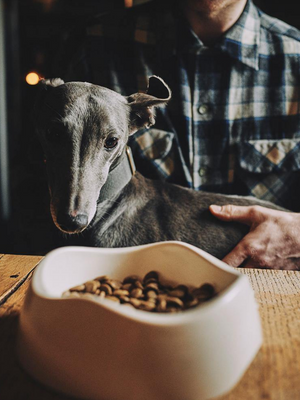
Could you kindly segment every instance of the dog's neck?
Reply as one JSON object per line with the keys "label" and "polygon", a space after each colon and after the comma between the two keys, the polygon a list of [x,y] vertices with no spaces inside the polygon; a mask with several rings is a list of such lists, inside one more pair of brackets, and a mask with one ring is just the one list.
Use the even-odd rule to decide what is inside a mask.
{"label": "dog's neck", "polygon": [[107,180],[101,189],[99,197],[97,203],[100,203],[104,201],[112,198],[124,188],[129,182],[134,174],[136,170],[133,158],[130,147],[127,147],[117,161],[112,167],[109,172]]}

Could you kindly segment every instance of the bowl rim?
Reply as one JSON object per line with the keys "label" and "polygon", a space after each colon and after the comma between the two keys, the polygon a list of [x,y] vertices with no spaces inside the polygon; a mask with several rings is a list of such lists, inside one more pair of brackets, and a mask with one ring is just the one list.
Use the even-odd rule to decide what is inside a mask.
{"label": "bowl rim", "polygon": [[[34,272],[31,285],[34,295],[45,301],[58,302],[87,302],[87,301],[95,305],[106,309],[123,317],[135,320],[141,323],[156,324],[163,325],[187,323],[201,315],[205,318],[207,314],[213,312],[215,309],[226,305],[233,300],[246,285],[250,286],[249,281],[246,275],[242,274],[222,261],[202,250],[188,243],[177,241],[165,241],[129,247],[113,248],[100,248],[81,246],[66,246],[55,249],[46,254],[43,260],[39,263]],[[87,298],[66,298],[49,296],[42,291],[40,287],[41,277],[44,270],[52,259],[61,253],[65,253],[77,251],[84,253],[115,254],[125,254],[153,247],[159,247],[162,246],[182,246],[192,251],[217,267],[236,276],[236,279],[225,289],[215,297],[197,307],[177,313],[155,313],[147,312],[133,308],[124,307],[120,304],[104,299],[97,301]]]}

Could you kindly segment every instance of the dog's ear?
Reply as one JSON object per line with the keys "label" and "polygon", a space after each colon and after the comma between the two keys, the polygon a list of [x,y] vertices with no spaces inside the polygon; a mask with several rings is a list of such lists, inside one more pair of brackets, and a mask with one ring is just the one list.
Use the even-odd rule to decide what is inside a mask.
{"label": "dog's ear", "polygon": [[37,122],[37,118],[40,110],[41,104],[42,106],[44,99],[48,92],[54,88],[64,84],[63,80],[59,78],[53,78],[51,79],[41,79],[38,84],[37,87],[37,95],[35,101],[35,103],[33,109],[32,116],[35,123]]}
{"label": "dog's ear", "polygon": [[53,78],[51,79],[41,79],[39,83],[42,89],[46,89],[50,87],[56,87],[61,85],[65,83],[64,82],[61,78]]}
{"label": "dog's ear", "polygon": [[131,95],[127,98],[128,104],[130,107],[130,112],[129,133],[132,134],[143,127],[150,128],[155,122],[155,115],[154,108],[166,104],[171,98],[171,90],[162,79],[156,76],[150,76],[147,91],[146,93],[138,93]]}

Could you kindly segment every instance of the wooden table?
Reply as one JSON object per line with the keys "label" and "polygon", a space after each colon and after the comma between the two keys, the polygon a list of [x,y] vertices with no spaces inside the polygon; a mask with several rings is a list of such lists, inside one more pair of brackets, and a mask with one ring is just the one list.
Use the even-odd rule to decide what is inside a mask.
{"label": "wooden table", "polygon": [[[246,274],[249,278],[259,305],[264,335],[264,342],[260,351],[242,379],[232,391],[224,396],[218,397],[218,400],[300,400],[300,272],[288,271],[255,270],[245,269],[240,271]],[[0,254],[0,395],[0,400],[67,400],[66,396],[54,393],[33,380],[19,367],[14,350],[18,319],[22,304],[34,269],[42,258],[37,256],[21,256]]]}

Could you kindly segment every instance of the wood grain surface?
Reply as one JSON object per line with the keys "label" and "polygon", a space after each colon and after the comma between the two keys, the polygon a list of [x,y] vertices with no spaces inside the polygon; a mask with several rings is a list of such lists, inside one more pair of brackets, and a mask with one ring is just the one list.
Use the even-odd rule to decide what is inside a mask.
{"label": "wood grain surface", "polygon": [[300,271],[283,271],[248,269],[238,269],[247,275],[254,290],[256,299],[259,305],[259,310],[261,318],[264,339],[262,348],[242,379],[232,391],[225,396],[218,397],[219,400],[300,400]]}
{"label": "wood grain surface", "polygon": [[32,273],[32,271],[24,283],[14,292],[0,308],[0,353],[1,357],[0,368],[0,400],[66,400],[68,397],[54,393],[33,380],[27,373],[20,368],[15,351],[15,346],[18,323],[18,318],[25,296],[27,290],[29,286]]}
{"label": "wood grain surface", "polygon": [[[238,384],[227,394],[219,397],[215,400],[300,400],[300,272],[245,269],[240,271],[248,276],[257,300],[263,328],[264,340],[262,347],[255,359]],[[33,380],[19,367],[15,353],[15,343],[19,316],[26,292],[28,288],[34,267],[40,261],[41,257],[29,256],[14,256],[0,255],[0,290],[2,301],[0,308],[0,400],[65,400],[69,398],[53,392]],[[19,274],[15,281],[10,281],[9,276]],[[2,281],[2,273],[5,269],[5,279]]]}
{"label": "wood grain surface", "polygon": [[38,263],[43,257],[39,256],[26,256],[20,255],[20,256],[0,254],[0,304],[2,304],[17,288],[25,280],[28,275],[35,267]]}

